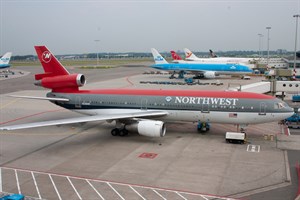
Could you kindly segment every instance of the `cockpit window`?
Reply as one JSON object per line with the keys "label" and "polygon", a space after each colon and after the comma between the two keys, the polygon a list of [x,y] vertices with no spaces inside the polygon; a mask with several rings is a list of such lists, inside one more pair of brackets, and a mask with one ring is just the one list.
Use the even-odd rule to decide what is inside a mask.
{"label": "cockpit window", "polygon": [[287,106],[286,103],[280,102],[276,102],[278,103],[274,103],[274,109],[281,109],[286,107]]}

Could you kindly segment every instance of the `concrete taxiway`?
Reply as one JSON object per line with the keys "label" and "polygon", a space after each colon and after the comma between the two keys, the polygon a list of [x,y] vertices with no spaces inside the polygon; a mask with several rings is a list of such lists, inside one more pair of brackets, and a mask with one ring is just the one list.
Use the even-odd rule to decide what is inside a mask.
{"label": "concrete taxiway", "polygon": [[[126,137],[112,137],[110,131],[115,125],[104,122],[93,122],[81,124],[47,127],[12,131],[2,131],[0,135],[0,162],[2,182],[0,188],[2,192],[15,193],[21,193],[37,199],[215,199],[246,198],[251,195],[281,188],[291,185],[291,176],[286,149],[286,141],[282,125],[276,122],[251,126],[247,129],[248,143],[244,145],[229,144],[224,141],[224,132],[233,131],[237,129],[232,125],[212,124],[211,130],[206,134],[197,134],[196,124],[188,123],[177,123],[167,124],[167,132],[164,138],[149,138],[133,133]],[[262,77],[254,77],[250,80],[243,80],[236,78],[220,77],[219,81],[224,85],[217,86],[211,84],[216,80],[201,80],[209,85],[180,85],[140,84],[140,80],[166,80],[168,75],[142,75],[141,72],[146,68],[138,67],[121,67],[110,69],[87,70],[92,82],[83,87],[87,89],[100,88],[132,88],[214,90],[225,90],[229,84],[247,84],[254,81],[259,81]],[[24,123],[74,117],[80,115],[58,107],[47,101],[37,101],[26,99],[15,99],[7,96],[10,85],[8,84],[4,93],[1,89],[0,120],[1,125]],[[44,96],[46,92],[28,84],[27,90],[16,90],[12,94],[35,96]],[[25,82],[34,80],[29,76],[24,78]],[[290,194],[286,199],[292,199],[294,194]],[[273,139],[278,135],[279,140]]]}

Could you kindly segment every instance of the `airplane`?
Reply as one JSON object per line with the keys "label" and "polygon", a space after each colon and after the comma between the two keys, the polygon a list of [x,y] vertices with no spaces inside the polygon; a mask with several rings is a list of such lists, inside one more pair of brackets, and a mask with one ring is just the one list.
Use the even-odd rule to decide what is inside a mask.
{"label": "airplane", "polygon": [[155,65],[150,66],[152,67],[161,70],[174,71],[179,71],[179,77],[183,79],[183,76],[184,72],[189,71],[199,75],[205,78],[214,78],[218,75],[222,74],[226,75],[239,74],[247,74],[252,73],[252,69],[244,65],[239,64],[235,63],[221,63],[215,62],[217,63],[209,62],[193,62],[189,61],[175,60],[174,63],[168,63],[159,53],[156,49],[152,48],[151,51],[154,58],[155,64]]}
{"label": "airplane", "polygon": [[10,64],[9,64],[11,56],[12,56],[12,53],[11,52],[7,52],[7,53],[3,55],[0,59],[0,68],[6,68],[10,67]]}
{"label": "airplane", "polygon": [[83,114],[88,116],[72,118],[38,122],[0,127],[0,130],[11,130],[58,125],[97,121],[116,122],[116,127],[110,131],[113,136],[123,136],[127,135],[129,131],[136,131],[139,135],[153,137],[163,137],[166,132],[165,122],[201,122],[234,124],[243,125],[263,123],[282,120],[294,114],[294,110],[284,102],[274,97],[261,94],[231,91],[158,90],[130,89],[114,89],[80,90],[79,87],[85,86],[86,80],[84,74],[70,74],[65,68],[47,48],[46,46],[34,46],[45,73],[35,75],[35,84],[51,90],[45,97],[15,96],[14,97],[44,100],[48,100],[58,106]]}
{"label": "airplane", "polygon": [[221,63],[235,63],[250,64],[251,59],[250,58],[246,58],[230,57],[217,57],[213,51],[211,49],[210,52],[210,58],[200,58],[196,56],[193,52],[186,48],[184,48],[185,55],[186,57],[185,59],[188,61],[193,61],[198,63],[204,62]]}

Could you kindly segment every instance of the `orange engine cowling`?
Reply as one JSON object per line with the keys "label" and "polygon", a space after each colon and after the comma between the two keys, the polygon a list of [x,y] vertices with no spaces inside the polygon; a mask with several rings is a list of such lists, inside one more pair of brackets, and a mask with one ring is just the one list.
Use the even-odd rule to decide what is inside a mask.
{"label": "orange engine cowling", "polygon": [[82,74],[70,74],[68,75],[61,75],[50,77],[52,76],[40,78],[42,79],[41,80],[37,80],[34,84],[45,88],[54,89],[60,89],[77,88],[83,86],[86,82],[85,76]]}

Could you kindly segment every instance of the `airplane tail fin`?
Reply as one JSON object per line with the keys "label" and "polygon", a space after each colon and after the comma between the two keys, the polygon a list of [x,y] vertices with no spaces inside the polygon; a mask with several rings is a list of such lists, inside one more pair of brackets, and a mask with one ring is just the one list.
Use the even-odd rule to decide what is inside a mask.
{"label": "airplane tail fin", "polygon": [[40,61],[43,67],[45,73],[43,74],[39,74],[35,75],[36,80],[39,80],[45,77],[52,77],[60,75],[68,75],[70,74],[64,67],[51,52],[46,46],[36,46],[33,48],[35,48],[38,58]]}
{"label": "airplane tail fin", "polygon": [[86,83],[84,75],[80,74],[70,74],[65,68],[50,51],[46,46],[36,46],[34,47],[37,53],[39,59],[43,67],[45,73],[41,74],[36,74],[35,77],[36,80],[35,85],[36,85],[51,89],[54,91],[59,91],[78,90],[78,87],[82,86]]}
{"label": "airplane tail fin", "polygon": [[182,60],[182,58],[174,51],[170,51],[172,56],[173,60]]}
{"label": "airplane tail fin", "polygon": [[161,55],[156,49],[152,48],[151,47],[151,51],[156,65],[157,64],[166,64],[168,63]]}
{"label": "airplane tail fin", "polygon": [[186,55],[186,60],[194,60],[199,58],[193,54],[189,49],[185,48],[184,47],[185,57]]}
{"label": "airplane tail fin", "polygon": [[12,54],[12,52],[7,52],[7,53],[3,55],[0,59],[0,64],[9,64]]}
{"label": "airplane tail fin", "polygon": [[211,59],[212,58],[216,58],[217,56],[211,49],[209,50],[210,54]]}

